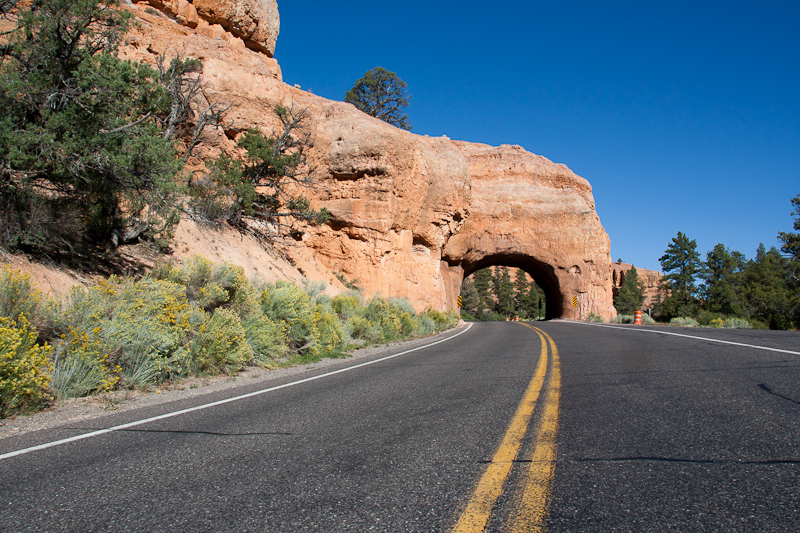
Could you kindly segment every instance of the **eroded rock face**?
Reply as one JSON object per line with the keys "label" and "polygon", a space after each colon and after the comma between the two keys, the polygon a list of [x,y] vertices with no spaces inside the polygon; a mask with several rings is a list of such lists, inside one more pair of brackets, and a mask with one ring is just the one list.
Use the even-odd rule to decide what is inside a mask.
{"label": "eroded rock face", "polygon": [[446,292],[440,272],[442,250],[449,239],[459,231],[469,211],[470,195],[469,169],[460,151],[447,140],[417,136],[362,114],[349,105],[331,102],[311,109],[316,119],[314,161],[317,166],[317,190],[313,193],[317,204],[328,208],[332,214],[331,222],[321,227],[308,229],[302,243],[325,268],[353,280],[371,294],[407,297],[419,309],[430,307],[443,310],[447,305]]}
{"label": "eroded rock face", "polygon": [[[223,38],[221,30],[239,39],[249,48],[266,54],[270,57],[274,56],[276,42],[280,27],[277,0],[147,0],[146,3],[176,17],[178,22],[209,36]],[[213,28],[216,24],[220,29]]]}
{"label": "eroded rock face", "polygon": [[[525,268],[548,292],[548,308],[557,316],[584,317],[593,312],[607,318],[615,314],[611,302],[609,240],[598,219],[589,183],[566,168],[514,146],[494,147],[416,135],[367,116],[348,104],[326,100],[282,83],[275,59],[245,48],[230,39],[216,38],[194,29],[139,11],[142,24],[129,35],[121,52],[126,58],[155,62],[160,55],[201,58],[206,99],[228,106],[225,130],[207,131],[190,169],[202,174],[202,159],[234,151],[236,136],[251,126],[270,134],[275,126],[274,106],[278,104],[306,112],[305,128],[311,142],[309,165],[316,187],[306,192],[316,207],[325,207],[333,213],[329,224],[305,229],[302,239],[284,251],[306,276],[342,288],[339,278],[362,288],[366,295],[403,296],[417,308],[454,309],[464,275],[492,262]],[[573,312],[571,295],[578,296],[578,308]],[[198,0],[192,2],[199,15]]]}
{"label": "eroded rock face", "polygon": [[534,277],[548,295],[548,315],[569,318],[585,318],[592,312],[606,319],[616,315],[612,305],[610,274],[610,241],[598,218],[589,182],[573,173],[569,168],[528,152],[518,146],[505,145],[498,147],[462,142],[454,142],[469,163],[472,182],[472,199],[469,216],[460,232],[448,241],[442,258],[449,264],[444,269],[456,272],[450,277],[458,278],[462,269],[466,275],[491,264],[502,264],[523,268]]}

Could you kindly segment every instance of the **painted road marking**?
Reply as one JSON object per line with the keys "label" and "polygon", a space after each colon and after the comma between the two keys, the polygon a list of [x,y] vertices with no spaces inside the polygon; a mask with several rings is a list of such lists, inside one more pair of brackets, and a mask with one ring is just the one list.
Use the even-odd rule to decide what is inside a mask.
{"label": "painted road marking", "polygon": [[558,432],[561,389],[561,377],[560,360],[556,346],[552,338],[545,332],[537,328],[525,325],[544,335],[549,342],[552,355],[552,365],[547,395],[544,401],[542,419],[536,436],[534,452],[525,479],[521,499],[517,504],[513,514],[511,532],[516,533],[537,533],[544,530],[546,519],[549,513],[550,497],[554,478],[557,453],[557,436]]}
{"label": "painted road marking", "polygon": [[578,321],[568,321],[564,323],[573,323],[591,326],[602,327],[627,331],[631,331],[663,334],[717,343],[757,349],[795,355],[800,355],[800,352],[788,350],[748,344],[722,340],[698,336],[689,335],[659,330],[655,330],[637,327],[624,327]]}
{"label": "painted road marking", "polygon": [[553,360],[547,391],[542,409],[542,420],[537,432],[533,447],[534,452],[525,478],[521,497],[516,503],[512,518],[512,532],[540,532],[547,516],[555,465],[561,383],[560,362],[554,341],[544,331],[523,323],[522,325],[536,332],[540,339],[541,347],[539,361],[535,372],[497,451],[481,477],[467,506],[451,533],[476,533],[485,531],[491,519],[493,510],[505,487],[521,448],[546,379],[548,360],[548,341]]}
{"label": "painted road marking", "polygon": [[545,339],[537,330],[541,343],[541,348],[539,360],[536,370],[498,448],[479,481],[471,498],[451,533],[476,533],[484,531],[491,517],[492,511],[503,490],[506,481],[512,469],[525,435],[543,384],[547,368],[547,344]]}
{"label": "painted road marking", "polygon": [[193,412],[241,400],[324,378],[388,360],[446,342],[465,333],[473,326],[470,322],[465,329],[447,338],[385,357],[300,380],[260,390],[238,396],[168,413],[153,417],[132,422],[63,439],[50,442],[0,455],[0,460],[6,459],[49,448],[114,432],[128,429],[155,421],[166,419]]}

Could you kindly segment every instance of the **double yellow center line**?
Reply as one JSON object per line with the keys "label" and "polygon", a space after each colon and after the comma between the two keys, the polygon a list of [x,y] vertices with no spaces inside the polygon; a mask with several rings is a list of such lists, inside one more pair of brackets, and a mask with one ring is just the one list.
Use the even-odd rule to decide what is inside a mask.
{"label": "double yellow center line", "polygon": [[[544,395],[540,408],[541,415],[532,446],[533,451],[527,471],[523,473],[523,480],[520,497],[514,499],[514,505],[511,516],[511,532],[541,532],[548,514],[550,493],[555,468],[561,382],[560,361],[555,343],[547,333],[536,327],[520,323],[536,332],[541,342],[541,352],[536,370],[498,448],[479,481],[471,498],[451,533],[475,533],[484,532],[492,517],[492,513],[498,499],[503,493],[506,482],[519,455],[533,415],[543,391]],[[547,379],[548,367],[548,341],[552,355],[549,379]]]}

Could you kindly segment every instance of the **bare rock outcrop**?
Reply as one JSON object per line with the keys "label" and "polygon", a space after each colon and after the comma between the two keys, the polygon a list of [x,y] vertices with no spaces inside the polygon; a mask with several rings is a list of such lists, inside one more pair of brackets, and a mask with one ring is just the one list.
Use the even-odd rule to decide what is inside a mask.
{"label": "bare rock outcrop", "polygon": [[472,201],[470,205],[470,215],[461,231],[448,242],[443,255],[456,278],[461,277],[460,268],[467,274],[490,264],[503,264],[523,268],[534,277],[548,295],[548,316],[584,318],[593,313],[607,319],[616,315],[612,305],[610,275],[610,241],[597,216],[590,183],[567,167],[526,151],[522,147],[505,145],[499,147],[463,142],[455,142],[468,161],[472,180]]}
{"label": "bare rock outcrop", "polygon": [[[464,275],[494,263],[525,268],[547,292],[551,316],[584,317],[593,312],[605,318],[615,315],[611,302],[609,240],[597,217],[589,183],[562,166],[513,146],[494,147],[415,135],[368,116],[346,103],[330,101],[281,83],[278,65],[269,55],[245,47],[234,38],[218,38],[203,32],[200,21],[195,28],[137,9],[141,24],[131,32],[120,52],[127,58],[153,63],[161,56],[197,57],[203,61],[204,97],[228,107],[225,130],[206,131],[199,153],[203,158],[234,150],[236,135],[252,126],[270,134],[275,126],[273,108],[277,104],[307,112],[305,126],[311,145],[308,162],[316,187],[306,192],[316,207],[325,207],[333,214],[329,224],[305,229],[301,239],[283,251],[305,275],[341,287],[339,280],[362,287],[367,295],[404,296],[417,308],[454,309]],[[199,0],[189,2],[200,16]],[[181,0],[173,0],[170,4],[187,9]],[[201,161],[192,168],[202,173]],[[579,306],[572,308],[573,296]]]}
{"label": "bare rock outcrop", "polygon": [[226,39],[226,32],[249,48],[272,57],[275,51],[275,47],[280,28],[280,23],[277,0],[146,0],[137,4],[140,6],[149,5],[175,17],[179,23],[195,30],[200,34],[222,39]]}

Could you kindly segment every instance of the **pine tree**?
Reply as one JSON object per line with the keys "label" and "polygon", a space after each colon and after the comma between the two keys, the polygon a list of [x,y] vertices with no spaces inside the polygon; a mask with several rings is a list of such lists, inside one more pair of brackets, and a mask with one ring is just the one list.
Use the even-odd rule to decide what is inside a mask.
{"label": "pine tree", "polygon": [[764,323],[771,329],[790,329],[794,292],[789,285],[789,279],[788,260],[774,247],[767,251],[762,243],[757,250],[755,259],[748,262],[744,272],[744,284],[747,302],[745,311],[749,318],[755,319]]}
{"label": "pine tree", "polygon": [[407,89],[407,84],[394,73],[381,67],[376,67],[367,72],[363,78],[359,79],[345,97],[345,102],[351,103],[360,110],[370,115],[402,129],[411,130],[411,125],[406,114],[402,111],[408,104],[410,96]]}
{"label": "pine tree", "polygon": [[662,303],[660,313],[665,319],[680,316],[692,316],[696,311],[697,303],[696,299],[697,291],[695,280],[700,268],[700,260],[696,242],[687,238],[682,232],[678,232],[677,236],[672,240],[664,254],[659,260],[665,274],[662,280],[663,287],[668,291],[669,295]]}
{"label": "pine tree", "polygon": [[732,252],[720,243],[715,246],[713,250],[708,252],[702,271],[704,282],[703,292],[704,296],[705,308],[710,311],[731,315],[741,316],[743,312],[742,303],[742,274],[746,261],[743,255],[737,251]]}
{"label": "pine tree", "polygon": [[475,284],[471,278],[467,277],[463,281],[461,290],[462,304],[461,310],[462,316],[467,315],[470,317],[478,317],[481,310],[481,304],[482,301],[475,287]]}
{"label": "pine tree", "polygon": [[[779,240],[783,243],[781,249],[788,257],[788,264],[789,286],[793,289],[792,304],[792,309],[791,313],[794,327],[800,329],[800,233],[784,232],[779,232]],[[800,194],[791,200],[794,210],[792,213],[795,217],[793,228],[800,231]]]}
{"label": "pine tree", "polygon": [[635,267],[632,266],[630,270],[622,275],[622,281],[620,286],[614,294],[613,303],[618,312],[625,315],[633,314],[636,310],[640,310],[644,300],[644,288],[638,277],[638,273]]}
{"label": "pine tree", "polygon": [[515,311],[515,302],[514,285],[511,280],[510,273],[507,267],[500,267],[496,270],[497,278],[497,287],[496,294],[497,310],[499,314],[510,317],[514,315]]}
{"label": "pine tree", "polygon": [[531,283],[528,297],[529,307],[529,312],[530,316],[540,320],[546,316],[546,301],[544,292],[538,284],[535,281]]}
{"label": "pine tree", "polygon": [[529,317],[528,308],[528,302],[530,286],[526,272],[521,269],[517,269],[515,275],[514,283],[515,299],[515,314],[525,318]]}
{"label": "pine tree", "polygon": [[492,271],[488,268],[477,271],[474,275],[474,285],[479,301],[475,316],[480,319],[485,318],[486,310],[492,310],[494,307],[494,303],[492,287]]}

